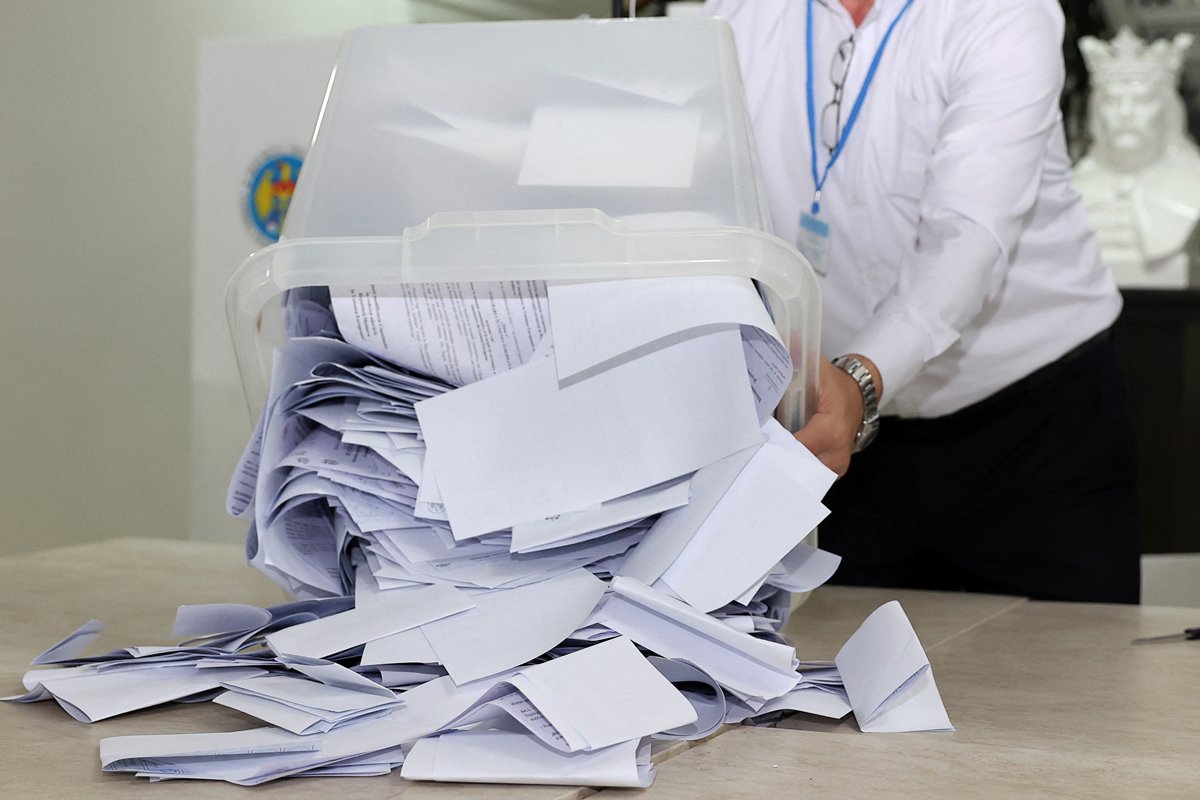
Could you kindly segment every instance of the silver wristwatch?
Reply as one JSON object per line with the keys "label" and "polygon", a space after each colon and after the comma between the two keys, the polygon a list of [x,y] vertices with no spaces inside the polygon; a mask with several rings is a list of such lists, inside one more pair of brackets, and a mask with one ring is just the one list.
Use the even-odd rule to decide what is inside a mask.
{"label": "silver wristwatch", "polygon": [[878,433],[879,425],[878,395],[872,373],[863,362],[853,356],[843,355],[832,360],[832,364],[850,375],[858,385],[863,398],[863,419],[852,449],[852,453],[857,453],[865,449],[873,440]]}

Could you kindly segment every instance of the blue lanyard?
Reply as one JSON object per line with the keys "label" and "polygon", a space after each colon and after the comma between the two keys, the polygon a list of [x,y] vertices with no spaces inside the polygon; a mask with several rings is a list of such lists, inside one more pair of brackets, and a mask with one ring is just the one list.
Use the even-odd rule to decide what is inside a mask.
{"label": "blue lanyard", "polygon": [[830,169],[839,157],[856,121],[868,90],[874,78],[885,47],[898,23],[915,1],[907,0],[887,29],[876,51],[840,136],[823,171],[818,177],[813,72],[813,0],[807,0],[806,41],[807,92],[807,108],[812,177],[815,189],[811,212],[814,216],[819,214],[821,191],[828,177]]}

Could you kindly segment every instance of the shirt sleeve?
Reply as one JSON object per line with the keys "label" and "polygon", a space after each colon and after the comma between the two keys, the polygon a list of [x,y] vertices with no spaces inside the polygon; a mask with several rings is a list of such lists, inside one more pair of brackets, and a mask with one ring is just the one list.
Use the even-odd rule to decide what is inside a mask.
{"label": "shirt sleeve", "polygon": [[951,347],[1003,284],[1006,270],[1037,197],[1049,143],[1060,125],[1059,99],[1063,81],[1061,12],[1049,3],[973,3],[973,17],[956,23],[957,31],[947,36],[943,81],[946,101],[920,202],[920,217],[913,249],[901,255],[897,283],[876,307],[870,320],[854,339],[849,350],[867,355],[879,366],[887,395],[902,389],[919,373],[923,365]]}

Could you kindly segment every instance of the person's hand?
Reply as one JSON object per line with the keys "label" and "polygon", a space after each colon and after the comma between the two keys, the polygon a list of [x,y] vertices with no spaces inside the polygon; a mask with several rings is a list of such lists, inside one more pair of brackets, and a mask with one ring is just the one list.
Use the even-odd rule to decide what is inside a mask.
{"label": "person's hand", "polygon": [[[844,475],[849,467],[853,445],[863,420],[864,410],[861,390],[852,377],[822,357],[819,372],[819,394],[816,412],[805,426],[794,437],[818,457],[820,461],[840,476]],[[882,388],[878,372],[873,363],[859,356],[875,377],[877,390]]]}

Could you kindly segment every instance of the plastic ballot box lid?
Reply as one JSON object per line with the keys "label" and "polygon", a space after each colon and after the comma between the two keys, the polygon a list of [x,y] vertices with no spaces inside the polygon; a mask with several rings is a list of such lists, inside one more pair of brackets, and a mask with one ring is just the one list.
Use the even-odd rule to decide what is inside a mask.
{"label": "plastic ballot box lid", "polygon": [[794,362],[792,380],[776,414],[793,431],[815,407],[820,308],[817,282],[808,263],[794,247],[771,235],[731,31],[725,23],[711,17],[405,25],[359,29],[345,36],[279,241],[253,254],[236,273],[227,291],[227,311],[248,406],[254,415],[265,401],[273,351],[285,341],[288,292],[301,287],[495,280],[562,280],[721,275],[744,276],[755,280]]}

